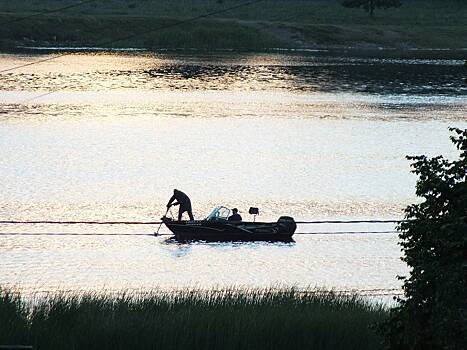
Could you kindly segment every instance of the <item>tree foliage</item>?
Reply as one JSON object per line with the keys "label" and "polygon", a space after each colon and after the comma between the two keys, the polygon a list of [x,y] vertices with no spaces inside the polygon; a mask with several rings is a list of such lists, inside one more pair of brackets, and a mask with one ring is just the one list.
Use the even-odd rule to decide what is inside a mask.
{"label": "tree foliage", "polygon": [[391,310],[390,319],[381,326],[389,349],[402,349],[421,350],[442,349],[451,350],[464,348],[467,337],[467,187],[466,179],[467,169],[467,130],[449,129],[455,134],[450,138],[460,152],[460,159],[451,162],[441,156],[429,159],[425,156],[407,157],[412,163],[413,172],[419,176],[416,187],[416,194],[424,200],[420,203],[405,208],[406,220],[399,225],[401,245],[404,255],[403,260],[411,267],[410,277],[398,277],[403,280],[404,299],[399,299],[399,305]]}
{"label": "tree foliage", "polygon": [[396,8],[401,6],[401,0],[345,0],[341,3],[344,7],[353,8],[362,8],[371,15],[373,15],[375,8],[389,8],[394,7]]}

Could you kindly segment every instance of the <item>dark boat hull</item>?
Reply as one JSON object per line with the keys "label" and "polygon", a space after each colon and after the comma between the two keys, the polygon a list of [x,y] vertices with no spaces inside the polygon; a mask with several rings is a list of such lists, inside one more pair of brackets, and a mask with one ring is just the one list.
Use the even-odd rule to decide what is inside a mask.
{"label": "dark boat hull", "polygon": [[177,240],[193,240],[216,241],[283,241],[288,242],[292,241],[292,236],[296,228],[278,223],[241,222],[217,221],[209,221],[205,220],[199,221],[175,221],[164,218],[163,222],[174,235]]}

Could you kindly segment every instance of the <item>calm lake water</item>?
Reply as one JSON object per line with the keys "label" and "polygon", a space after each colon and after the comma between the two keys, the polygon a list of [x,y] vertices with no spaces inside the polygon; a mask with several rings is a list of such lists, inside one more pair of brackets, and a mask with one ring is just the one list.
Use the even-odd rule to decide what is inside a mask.
{"label": "calm lake water", "polygon": [[[111,54],[75,54],[0,74],[0,220],[112,220],[155,221],[163,215],[173,188],[180,188],[192,197],[195,217],[202,218],[216,205],[237,206],[246,220],[249,206],[259,206],[262,220],[276,220],[281,215],[290,215],[299,220],[342,219],[401,219],[403,207],[418,200],[414,194],[415,179],[405,155],[419,154],[457,156],[449,140],[448,126],[467,127],[467,97],[466,70],[461,61],[351,58],[333,54],[236,54],[117,53]],[[339,234],[296,235],[295,243],[177,243],[165,237],[151,237],[157,226],[116,225],[4,225],[0,225],[0,285],[27,291],[127,289],[244,286],[315,286],[375,295],[399,294],[400,283],[395,276],[407,273],[394,233],[347,234],[351,231],[394,231],[392,224],[328,225],[301,225],[297,232],[343,232]],[[1,54],[0,71],[51,56],[46,55]]]}

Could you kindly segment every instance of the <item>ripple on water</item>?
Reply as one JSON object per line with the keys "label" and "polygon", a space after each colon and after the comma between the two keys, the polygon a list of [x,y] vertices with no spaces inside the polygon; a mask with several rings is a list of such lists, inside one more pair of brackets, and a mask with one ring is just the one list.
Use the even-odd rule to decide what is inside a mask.
{"label": "ripple on water", "polygon": [[[0,114],[0,218],[20,220],[99,220],[158,221],[174,186],[190,193],[196,218],[205,216],[214,205],[236,206],[246,218],[249,206],[260,206],[262,220],[276,220],[281,215],[293,215],[297,220],[329,219],[402,218],[402,208],[416,200],[413,192],[415,179],[404,156],[410,154],[456,156],[448,138],[448,126],[466,126],[466,89],[458,62],[355,59],[282,54],[204,55],[94,55],[78,54],[1,75]],[[408,272],[400,257],[396,233],[344,234],[350,231],[393,231],[393,224],[372,224],[298,226],[300,232],[345,232],[341,234],[296,235],[294,243],[181,243],[150,235],[158,227],[122,225],[1,225],[0,233],[0,284],[32,291],[105,289],[109,290],[161,288],[293,285],[301,287],[316,286],[374,294],[388,294],[401,290],[397,276]],[[0,55],[0,68],[36,60],[37,56]],[[23,102],[39,95],[43,96],[27,103]]]}

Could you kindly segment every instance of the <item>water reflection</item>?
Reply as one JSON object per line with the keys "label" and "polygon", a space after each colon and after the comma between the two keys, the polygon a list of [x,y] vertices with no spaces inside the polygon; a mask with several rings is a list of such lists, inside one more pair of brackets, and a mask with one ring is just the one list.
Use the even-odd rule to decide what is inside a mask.
{"label": "water reflection", "polygon": [[324,236],[300,237],[294,245],[262,243],[230,244],[221,245],[196,243],[180,245],[166,244],[152,237],[102,237],[98,239],[90,237],[1,237],[0,285],[7,287],[17,285],[27,290],[56,289],[76,290],[105,288],[109,290],[127,289],[174,288],[192,287],[209,288],[238,286],[251,287],[269,287],[273,285],[292,285],[304,288],[318,286],[342,290],[377,291],[390,294],[401,287],[394,275],[407,272],[404,264],[397,259],[398,251],[394,236],[382,234],[377,236],[346,236],[336,237]]}
{"label": "water reflection", "polygon": [[[247,210],[251,205],[261,207],[261,220],[274,221],[281,215],[292,215],[296,220],[327,219],[401,218],[404,206],[417,200],[413,194],[415,179],[404,156],[408,154],[445,155],[452,158],[456,153],[449,141],[448,126],[466,127],[466,91],[459,62],[356,59],[337,57],[280,54],[208,55],[80,55],[69,56],[1,75],[0,96],[0,215],[1,219],[32,220],[90,220],[155,221],[165,212],[166,201],[174,187],[186,189],[192,199],[195,218],[204,217],[216,204]],[[395,234],[296,235],[296,243],[183,243],[152,236],[153,226],[25,225],[0,225],[0,232],[15,234],[0,236],[0,286],[20,285],[27,290],[80,289],[164,288],[203,287],[242,285],[257,287],[281,284],[391,293],[401,287],[395,276],[406,273]],[[310,228],[302,225],[298,231],[389,231],[394,227],[354,226],[344,228],[330,225]],[[36,56],[0,55],[0,69],[35,60]],[[22,102],[54,89],[58,91],[28,103]]]}
{"label": "water reflection", "polygon": [[344,120],[346,119],[396,121],[400,120],[411,121],[442,120],[462,121],[466,120],[467,99],[461,96],[452,97],[407,95],[409,96],[393,95],[376,96],[360,94],[324,93],[314,95],[285,92],[257,92],[253,93],[217,91],[168,91],[140,92],[117,91],[113,92],[59,92],[39,98],[29,103],[17,103],[39,96],[33,92],[6,92],[2,94],[3,101],[1,105],[0,122],[22,122],[81,121],[95,119],[147,121],[149,118],[155,122],[160,118],[251,118]]}
{"label": "water reflection", "polygon": [[171,255],[172,256],[176,258],[184,257],[186,256],[191,252],[192,244],[185,242],[179,242],[175,239],[171,237],[172,238],[163,239],[165,240],[161,241],[160,240],[161,248],[159,249],[168,251]]}
{"label": "water reflection", "polygon": [[294,247],[296,242],[292,240],[288,242],[284,242],[270,241],[272,242],[264,241],[259,242],[257,241],[210,241],[208,242],[200,240],[179,240],[173,237],[169,237],[159,241],[160,249],[169,252],[171,256],[178,258],[188,256],[194,248],[203,247],[214,250],[217,252],[222,252],[229,253],[235,251],[244,251],[245,249],[251,251],[258,250],[267,247],[272,247],[282,249]]}
{"label": "water reflection", "polygon": [[[268,91],[273,90],[311,92],[354,92],[374,94],[406,94],[457,96],[467,95],[467,87],[464,80],[465,73],[462,64],[456,61],[446,61],[406,60],[363,59],[340,57],[289,55],[245,55],[235,54],[218,56],[214,55],[202,58],[183,55],[101,55],[72,55],[61,58],[59,66],[40,65],[2,74],[2,90],[47,90],[98,91],[120,89],[157,90],[161,89],[178,90]],[[0,60],[0,66],[10,66],[9,57],[4,55]],[[35,56],[28,58],[33,61]]]}
{"label": "water reflection", "polygon": [[326,64],[318,65],[266,65],[262,66],[230,65],[167,65],[148,70],[148,74],[153,78],[158,87],[167,87],[175,89],[206,89],[239,90],[249,89],[260,90],[275,88],[295,91],[342,92],[355,92],[379,94],[458,95],[467,95],[467,88],[464,82],[462,65],[431,65],[421,64],[417,65],[383,64],[377,62],[373,64],[350,64],[344,61],[339,64],[330,65]]}

